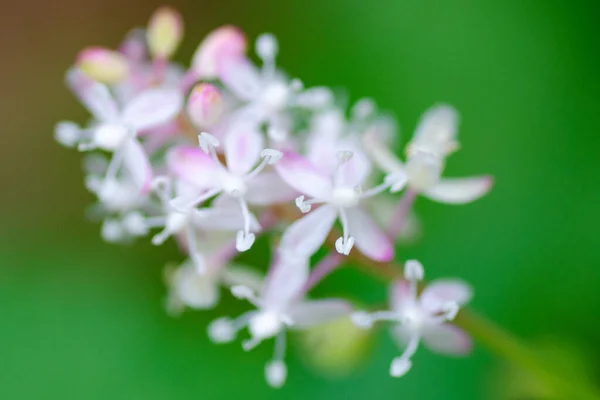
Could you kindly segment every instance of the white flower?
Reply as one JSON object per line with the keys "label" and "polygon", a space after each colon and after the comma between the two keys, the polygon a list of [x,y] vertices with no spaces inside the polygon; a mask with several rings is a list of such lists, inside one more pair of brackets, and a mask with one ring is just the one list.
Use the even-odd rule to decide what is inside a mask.
{"label": "white flower", "polygon": [[376,135],[366,135],[364,139],[365,147],[375,162],[387,173],[395,173],[404,172],[408,178],[407,186],[412,191],[439,202],[451,204],[461,204],[471,202],[485,195],[491,188],[493,182],[491,176],[481,176],[465,178],[441,178],[447,156],[458,148],[456,137],[458,118],[456,111],[449,106],[441,105],[431,109],[424,114],[411,141],[406,148],[407,158],[406,163],[401,162]]}
{"label": "white flower", "polygon": [[285,332],[288,328],[293,329],[300,329],[329,321],[349,314],[350,308],[346,301],[332,299],[322,300],[304,300],[302,290],[308,278],[309,267],[307,259],[300,259],[287,254],[278,254],[279,259],[273,266],[258,296],[253,290],[246,286],[232,286],[232,293],[235,297],[247,300],[255,306],[256,310],[250,311],[235,319],[221,318],[214,321],[209,327],[209,335],[214,342],[227,342],[233,340],[240,329],[247,327],[252,337],[243,343],[243,348],[248,351],[266,339],[276,337],[275,354],[272,362],[268,364],[265,372],[268,383],[275,387],[282,385],[286,375],[283,361],[285,350]]}
{"label": "white flower", "polygon": [[465,332],[447,322],[453,320],[461,306],[468,302],[472,296],[472,289],[463,282],[456,280],[438,280],[431,283],[417,297],[417,282],[423,279],[423,267],[418,261],[410,260],[405,263],[405,277],[407,281],[398,281],[393,284],[390,296],[391,310],[377,312],[370,314],[363,312],[357,312],[352,315],[352,319],[358,326],[369,328],[376,320],[385,320],[398,323],[391,331],[400,346],[405,346],[404,352],[393,360],[390,369],[390,374],[395,377],[403,376],[412,367],[411,359],[418,347],[418,343],[422,340],[427,347],[433,351],[445,354],[460,355],[469,352],[471,348],[471,340]]}

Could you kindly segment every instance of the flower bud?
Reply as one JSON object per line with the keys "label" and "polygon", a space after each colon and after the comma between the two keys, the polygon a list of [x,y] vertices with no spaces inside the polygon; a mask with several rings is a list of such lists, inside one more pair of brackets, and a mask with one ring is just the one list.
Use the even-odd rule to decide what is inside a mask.
{"label": "flower bud", "polygon": [[236,27],[228,25],[216,29],[207,36],[201,43],[193,57],[192,64],[192,68],[200,78],[216,78],[219,67],[224,60],[240,58],[245,54],[247,45],[245,35]]}
{"label": "flower bud", "polygon": [[128,74],[129,68],[126,58],[121,54],[115,51],[106,48],[98,47],[91,47],[81,51],[77,57],[76,64],[79,69],[92,79],[99,82],[107,84],[112,84],[117,83],[125,79]]}
{"label": "flower bud", "polygon": [[183,23],[180,14],[170,7],[161,7],[154,12],[150,20],[146,33],[149,50],[152,56],[160,58],[167,59],[173,54],[181,42],[183,35]]}
{"label": "flower bud", "polygon": [[187,113],[193,124],[199,127],[209,127],[216,123],[222,114],[223,108],[222,98],[220,93],[212,84],[202,83],[194,87],[190,95],[187,105]]}

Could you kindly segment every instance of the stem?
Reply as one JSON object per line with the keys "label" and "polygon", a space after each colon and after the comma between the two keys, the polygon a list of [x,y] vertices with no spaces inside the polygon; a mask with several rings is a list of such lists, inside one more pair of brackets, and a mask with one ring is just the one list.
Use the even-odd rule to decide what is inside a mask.
{"label": "stem", "polygon": [[325,277],[335,270],[343,262],[344,256],[334,251],[333,251],[328,254],[314,267],[302,289],[300,291],[300,295],[302,295],[310,290]]}
{"label": "stem", "polygon": [[395,210],[390,223],[387,230],[388,237],[393,240],[398,236],[404,227],[410,210],[418,193],[408,188],[404,193],[399,202]]}

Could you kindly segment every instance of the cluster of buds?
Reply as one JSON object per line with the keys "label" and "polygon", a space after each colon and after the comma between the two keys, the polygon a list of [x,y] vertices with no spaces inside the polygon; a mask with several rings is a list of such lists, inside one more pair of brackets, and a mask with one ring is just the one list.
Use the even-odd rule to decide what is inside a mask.
{"label": "cluster of buds", "polygon": [[[66,120],[57,124],[54,135],[60,144],[88,153],[84,164],[86,186],[98,199],[93,215],[103,220],[101,235],[108,242],[125,242],[150,235],[152,244],[160,245],[173,236],[187,258],[179,267],[168,269],[168,311],[213,308],[218,302],[222,286],[228,288],[234,297],[248,301],[254,308],[236,319],[222,317],[209,324],[209,337],[216,343],[231,342],[244,327],[251,335],[242,345],[248,351],[266,339],[275,339],[275,355],[265,368],[266,381],[275,388],[286,382],[285,345],[287,330],[301,330],[344,317],[367,330],[378,320],[393,321],[393,335],[406,350],[391,362],[391,376],[400,376],[407,372],[420,341],[436,352],[461,354],[470,350],[469,336],[448,323],[472,295],[469,286],[457,280],[445,280],[432,283],[419,294],[417,282],[423,278],[423,267],[416,261],[405,262],[405,277],[392,284],[390,310],[366,313],[358,310],[344,299],[308,299],[308,293],[327,274],[355,252],[382,264],[394,258],[394,242],[407,234],[412,203],[418,194],[442,203],[461,204],[475,200],[489,191],[492,180],[487,176],[464,178],[441,178],[447,156],[457,150],[457,112],[449,105],[436,105],[425,113],[407,147],[404,163],[393,154],[395,124],[368,99],[359,100],[347,115],[330,89],[323,87],[306,88],[299,79],[291,79],[275,66],[278,44],[273,34],[262,34],[254,44],[259,66],[247,56],[247,39],[237,27],[225,26],[214,30],[201,42],[188,69],[171,60],[183,36],[182,17],[170,8],[159,8],[151,18],[146,28],[132,31],[117,50],[98,47],[83,49],[66,75],[66,83],[93,116],[85,127]],[[237,253],[251,251],[257,235],[272,235],[272,262],[264,278],[257,272],[234,263]],[[330,254],[311,269],[311,257],[331,242]],[[397,202],[392,195],[403,191],[403,196]]]}

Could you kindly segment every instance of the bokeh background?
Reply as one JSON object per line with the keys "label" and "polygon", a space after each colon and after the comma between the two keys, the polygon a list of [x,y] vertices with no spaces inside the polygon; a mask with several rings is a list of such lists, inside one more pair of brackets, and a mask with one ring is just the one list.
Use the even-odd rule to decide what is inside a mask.
{"label": "bokeh background", "polygon": [[[469,206],[452,207],[421,200],[415,205],[423,224],[423,237],[417,244],[399,247],[399,257],[422,259],[429,278],[459,275],[477,288],[473,308],[534,345],[551,351],[556,361],[592,381],[600,381],[600,231],[600,156],[600,3],[595,1],[511,0],[370,0],[291,0],[219,1],[171,1],[185,16],[187,36],[177,58],[187,62],[203,34],[223,23],[237,23],[252,38],[263,31],[275,32],[281,43],[280,63],[291,75],[301,77],[307,85],[345,87],[351,100],[369,95],[398,118],[404,140],[411,133],[421,112],[436,102],[446,101],[460,109],[462,150],[450,159],[447,175],[494,174],[497,183],[491,195]],[[164,314],[162,268],[166,262],[180,259],[173,244],[159,250],[144,242],[122,247],[105,244],[99,239],[99,226],[84,220],[84,208],[93,200],[81,185],[80,154],[59,147],[52,139],[53,125],[60,119],[83,119],[86,114],[63,85],[63,74],[79,50],[88,45],[116,46],[131,27],[143,25],[160,0],[42,1],[4,2],[0,16],[0,290],[0,399],[214,399],[243,398],[334,399],[392,398],[417,399],[540,399],[537,384],[479,345],[468,359],[436,357],[422,348],[409,375],[397,381],[388,376],[388,363],[397,350],[384,330],[369,347],[365,361],[342,377],[316,369],[306,359],[307,349],[296,343],[288,353],[290,376],[285,388],[274,392],[263,382],[263,365],[273,352],[269,343],[247,354],[236,344],[215,347],[205,336],[207,321],[223,313],[240,314],[245,306],[226,297],[222,308],[214,312],[188,313],[176,320]],[[350,270],[331,275],[319,289],[319,293],[346,294],[373,304],[385,300],[385,287]],[[339,362],[349,370],[352,349]]]}

